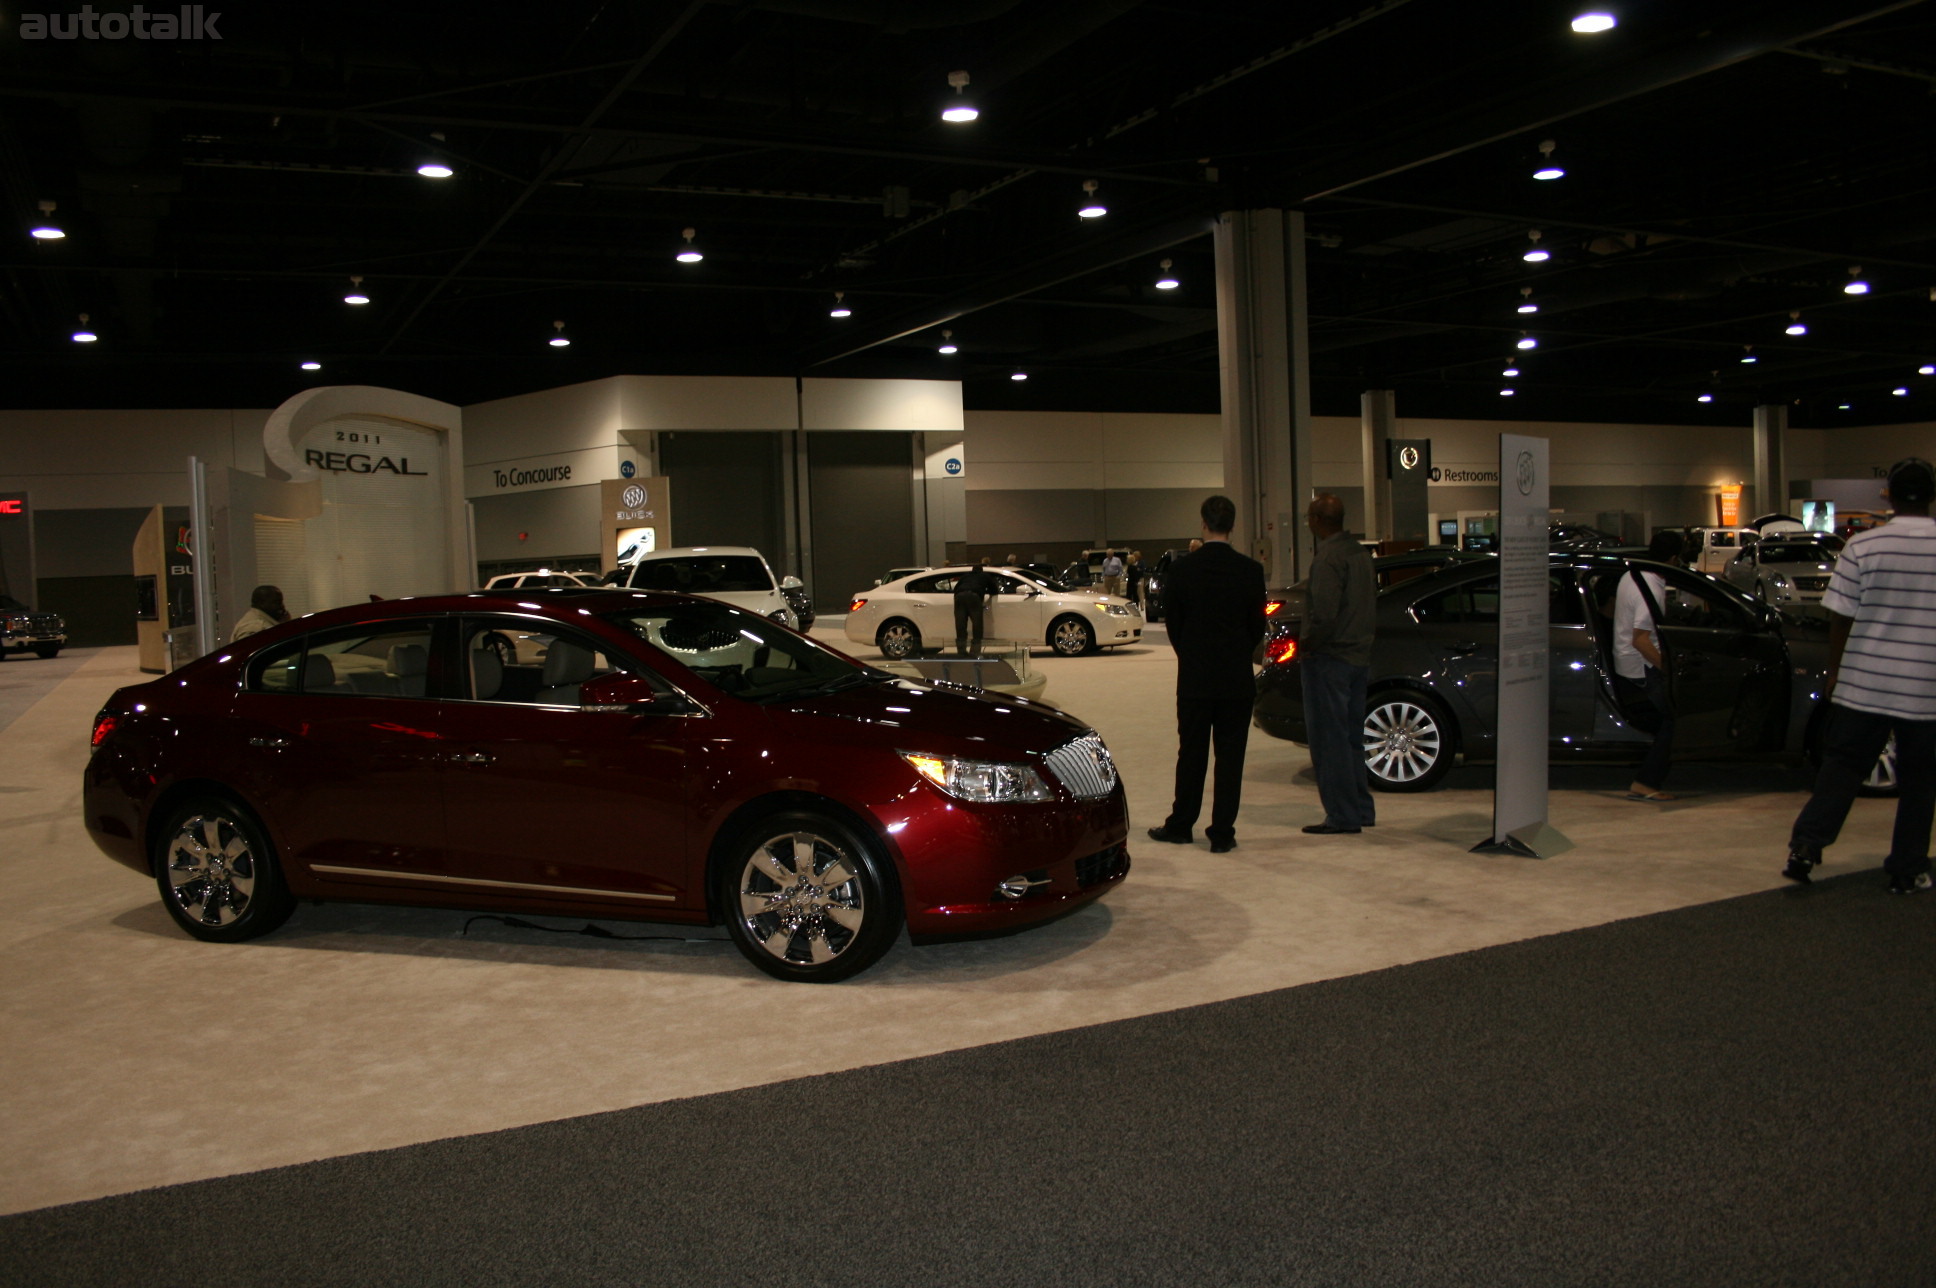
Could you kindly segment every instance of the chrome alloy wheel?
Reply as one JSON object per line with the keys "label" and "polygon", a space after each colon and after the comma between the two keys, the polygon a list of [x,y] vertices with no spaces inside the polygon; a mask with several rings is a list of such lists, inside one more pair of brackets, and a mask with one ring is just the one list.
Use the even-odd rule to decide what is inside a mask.
{"label": "chrome alloy wheel", "polygon": [[203,812],[183,819],[166,849],[166,867],[169,896],[183,917],[211,928],[231,925],[246,913],[254,897],[257,878],[257,860],[244,833],[233,819]]}
{"label": "chrome alloy wheel", "polygon": [[1894,795],[1899,789],[1897,774],[1897,749],[1895,736],[1892,732],[1874,767],[1861,786],[1865,792],[1878,795]]}
{"label": "chrome alloy wheel", "polygon": [[917,653],[921,646],[921,638],[917,628],[904,620],[896,619],[883,626],[877,635],[877,645],[888,660],[903,660]]}
{"label": "chrome alloy wheel", "polygon": [[774,836],[755,847],[747,857],[737,884],[740,921],[750,939],[779,961],[797,965],[821,965],[833,960],[854,943],[867,917],[866,899],[854,859],[834,840],[812,832],[794,831]]}
{"label": "chrome alloy wheel", "polygon": [[1444,734],[1435,715],[1419,704],[1401,699],[1390,699],[1376,703],[1367,714],[1363,727],[1363,744],[1366,763],[1374,778],[1393,784],[1412,783],[1428,775],[1439,765],[1444,754]]}
{"label": "chrome alloy wheel", "polygon": [[1076,657],[1087,653],[1093,645],[1094,633],[1085,621],[1073,616],[1065,616],[1054,624],[1051,634],[1051,645],[1057,654],[1066,657]]}

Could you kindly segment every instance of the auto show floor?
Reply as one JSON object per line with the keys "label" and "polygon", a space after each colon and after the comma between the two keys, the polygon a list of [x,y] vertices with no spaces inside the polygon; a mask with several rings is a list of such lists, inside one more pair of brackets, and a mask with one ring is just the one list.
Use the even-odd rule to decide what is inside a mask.
{"label": "auto show floor", "polygon": [[[1,908],[0,1212],[16,1212],[128,1191],[690,1097],[1196,1006],[1777,888],[1788,827],[1807,787],[1799,768],[1684,765],[1669,784],[1685,798],[1666,807],[1625,801],[1626,768],[1556,768],[1550,818],[1576,847],[1548,861],[1469,853],[1491,827],[1490,770],[1461,768],[1432,793],[1379,796],[1380,826],[1360,836],[1308,838],[1298,828],[1321,817],[1305,751],[1253,731],[1235,853],[1161,845],[1142,838],[1166,814],[1173,759],[1173,658],[1158,626],[1143,645],[1075,660],[1036,655],[1049,700],[1094,724],[1109,742],[1129,792],[1134,870],[1122,889],[1060,923],[1006,939],[894,949],[874,970],[838,987],[787,986],[754,971],[715,930],[687,942],[604,940],[467,924],[466,913],[344,905],[301,908],[286,927],[256,943],[216,947],[187,939],[166,919],[151,883],[100,855],[82,830],[78,795],[92,714],[115,687],[140,681],[133,647],[75,651],[38,673],[32,661],[0,665],[0,834],[10,896]],[[1885,851],[1893,802],[1860,800],[1823,876],[1875,869]],[[846,649],[838,619],[822,619],[813,632]],[[655,928],[611,922],[621,935]]]}

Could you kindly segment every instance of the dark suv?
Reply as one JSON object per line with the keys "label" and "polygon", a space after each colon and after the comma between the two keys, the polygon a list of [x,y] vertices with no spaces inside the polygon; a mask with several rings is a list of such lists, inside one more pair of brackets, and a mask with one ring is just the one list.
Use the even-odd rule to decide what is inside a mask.
{"label": "dark suv", "polygon": [[12,653],[32,652],[43,658],[54,658],[66,643],[66,633],[63,619],[57,613],[37,611],[10,596],[0,595],[0,658]]}

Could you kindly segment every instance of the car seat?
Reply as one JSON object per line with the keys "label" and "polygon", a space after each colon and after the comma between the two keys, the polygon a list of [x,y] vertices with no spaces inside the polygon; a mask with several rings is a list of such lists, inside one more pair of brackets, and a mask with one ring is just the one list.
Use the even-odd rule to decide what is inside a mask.
{"label": "car seat", "polygon": [[395,690],[401,697],[425,697],[427,684],[427,649],[421,645],[394,645],[389,651],[386,673],[395,680]]}
{"label": "car seat", "polygon": [[592,650],[574,642],[560,638],[553,640],[546,654],[540,688],[534,700],[543,705],[578,705],[580,701],[580,685],[593,676],[596,669],[596,657]]}
{"label": "car seat", "polygon": [[503,680],[503,665],[496,652],[487,648],[473,650],[470,655],[474,698],[480,701],[489,700],[497,696]]}

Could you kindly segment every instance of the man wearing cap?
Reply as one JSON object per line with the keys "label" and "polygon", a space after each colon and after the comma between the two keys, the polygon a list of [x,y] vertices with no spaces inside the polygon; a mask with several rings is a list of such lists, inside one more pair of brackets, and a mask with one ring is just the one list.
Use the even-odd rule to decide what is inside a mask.
{"label": "man wearing cap", "polygon": [[1936,497],[1936,472],[1928,462],[1911,456],[1891,467],[1884,495],[1895,512],[1888,524],[1857,534],[1842,551],[1823,603],[1830,615],[1829,707],[1815,792],[1794,823],[1785,877],[1807,885],[1824,849],[1835,841],[1858,789],[1894,734],[1899,792],[1890,851],[1884,863],[1891,892],[1905,894],[1931,889],[1931,820],[1936,811],[1936,645],[1936,520],[1930,516],[1931,497]]}

